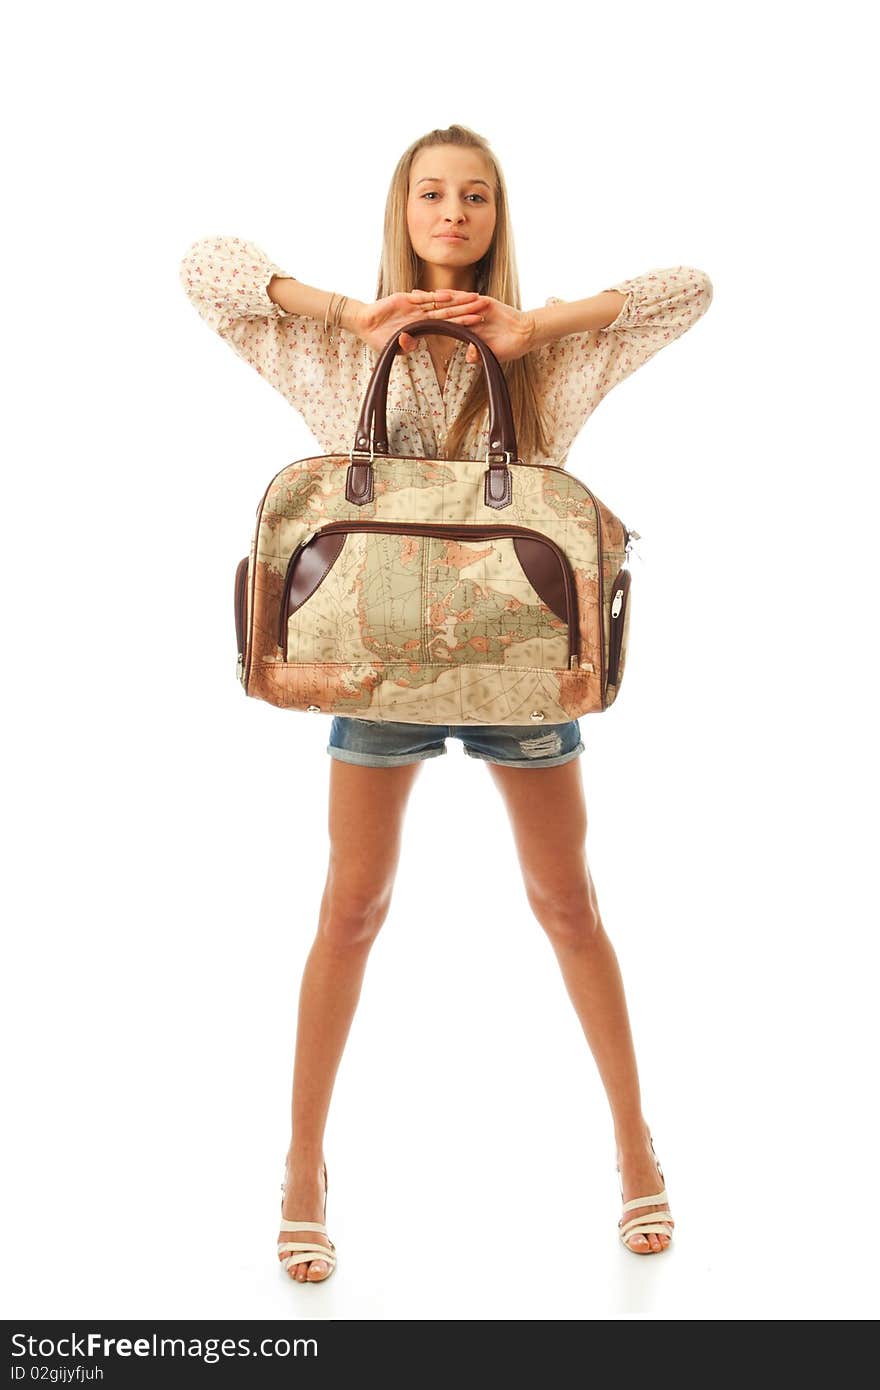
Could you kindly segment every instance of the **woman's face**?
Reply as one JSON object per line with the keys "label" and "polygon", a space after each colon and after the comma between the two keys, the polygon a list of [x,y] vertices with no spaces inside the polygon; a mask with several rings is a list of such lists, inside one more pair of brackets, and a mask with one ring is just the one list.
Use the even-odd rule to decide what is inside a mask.
{"label": "woman's face", "polygon": [[[475,265],[491,246],[496,221],[496,205],[491,170],[478,150],[452,146],[434,146],[420,151],[411,165],[407,209],[408,230],[415,252],[422,260],[453,273],[442,278],[456,279],[454,272]],[[443,239],[448,233],[457,233],[461,240]]]}

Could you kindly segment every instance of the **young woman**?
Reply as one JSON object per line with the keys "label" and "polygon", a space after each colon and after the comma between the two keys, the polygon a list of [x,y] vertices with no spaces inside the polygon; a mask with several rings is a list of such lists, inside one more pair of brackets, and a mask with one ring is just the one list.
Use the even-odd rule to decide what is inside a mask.
{"label": "young woman", "polygon": [[[300,412],[326,454],[349,452],[364,394],[380,350],[396,331],[402,351],[393,363],[387,401],[391,453],[448,459],[485,457],[488,419],[484,374],[474,345],[435,334],[414,340],[405,328],[423,317],[466,325],[487,343],[501,363],[509,387],[520,456],[525,462],[563,464],[576,434],[608,391],[692,326],[711,304],[712,284],[705,272],[684,266],[654,270],[575,302],[552,298],[536,310],[521,310],[507,191],[501,170],[485,139],[457,124],[414,141],[399,160],[388,195],[376,303],[362,302],[306,285],[290,276],[251,241],[213,236],[194,243],[180,265],[181,283],[203,319]],[[315,936],[301,982],[292,1100],[292,1135],[286,1161],[278,1255],[290,1276],[299,1281],[324,1280],[336,1265],[335,1247],[325,1231],[327,1182],[323,1138],[334,1082],[357,1003],[370,948],[390,908],[405,809],[421,761],[446,753],[445,736],[460,737],[468,754],[486,761],[510,816],[529,904],[549,937],[602,1080],[611,1111],[624,1213],[617,1225],[628,1250],[645,1255],[668,1247],[674,1225],[643,1107],[619,963],[603,924],[585,852],[586,814],[578,756],[584,749],[577,720],[538,731],[532,726],[429,726],[334,717],[330,732],[329,867]]]}

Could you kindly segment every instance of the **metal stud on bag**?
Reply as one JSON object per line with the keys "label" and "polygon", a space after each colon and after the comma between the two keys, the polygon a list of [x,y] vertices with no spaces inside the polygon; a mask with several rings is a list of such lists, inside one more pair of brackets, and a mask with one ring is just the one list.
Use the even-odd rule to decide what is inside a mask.
{"label": "metal stud on bag", "polygon": [[539,722],[544,720],[545,716],[544,711],[532,711],[529,718],[533,721]]}

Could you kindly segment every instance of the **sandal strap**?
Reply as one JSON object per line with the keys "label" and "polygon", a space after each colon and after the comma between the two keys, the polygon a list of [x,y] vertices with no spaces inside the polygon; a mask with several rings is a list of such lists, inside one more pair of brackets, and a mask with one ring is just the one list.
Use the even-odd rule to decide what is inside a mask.
{"label": "sandal strap", "polygon": [[665,1186],[661,1193],[633,1198],[623,1204],[623,1211],[631,1210],[637,1207],[648,1205],[657,1205],[665,1202],[668,1200]]}
{"label": "sandal strap", "polygon": [[318,1231],[322,1233],[327,1234],[325,1223],[305,1220],[298,1220],[282,1218],[280,1222],[280,1229],[284,1231],[307,1230]]}
{"label": "sandal strap", "polygon": [[645,1229],[651,1229],[658,1224],[671,1226],[675,1223],[670,1213],[654,1212],[631,1218],[628,1222],[622,1222],[619,1228],[623,1234],[634,1231],[638,1228]]}

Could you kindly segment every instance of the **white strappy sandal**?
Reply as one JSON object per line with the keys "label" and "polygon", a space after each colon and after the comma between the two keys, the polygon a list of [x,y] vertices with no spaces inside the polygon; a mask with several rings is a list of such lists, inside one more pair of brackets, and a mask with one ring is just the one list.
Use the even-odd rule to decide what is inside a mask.
{"label": "white strappy sandal", "polygon": [[[319,1279],[309,1278],[295,1282],[310,1283],[322,1282],[331,1275],[336,1264],[336,1248],[331,1240],[329,1247],[317,1242],[288,1241],[277,1244],[277,1250],[280,1256],[286,1252],[294,1252],[280,1262],[289,1271],[292,1266],[318,1259],[324,1260],[329,1266],[327,1273]],[[319,1232],[326,1235],[327,1168],[325,1163],[323,1168],[324,1184],[324,1221],[320,1222],[283,1218],[283,1196],[286,1185],[283,1180],[281,1185],[282,1199],[282,1216],[279,1228],[285,1232],[308,1230]]]}
{"label": "white strappy sandal", "polygon": [[[662,1212],[644,1212],[625,1221],[621,1218],[618,1224],[620,1237],[627,1249],[637,1254],[657,1254],[668,1248],[672,1244],[674,1220],[669,1210]],[[660,1192],[652,1195],[635,1197],[623,1203],[623,1213],[637,1208],[668,1203],[668,1197],[662,1168],[654,1150],[653,1140],[650,1139],[651,1147],[660,1177],[664,1185]],[[634,1247],[628,1243],[632,1236],[651,1232],[666,1235],[669,1243],[658,1250],[654,1250],[648,1245],[643,1248]],[[616,1165],[622,1202],[623,1200],[623,1187],[619,1166]]]}

